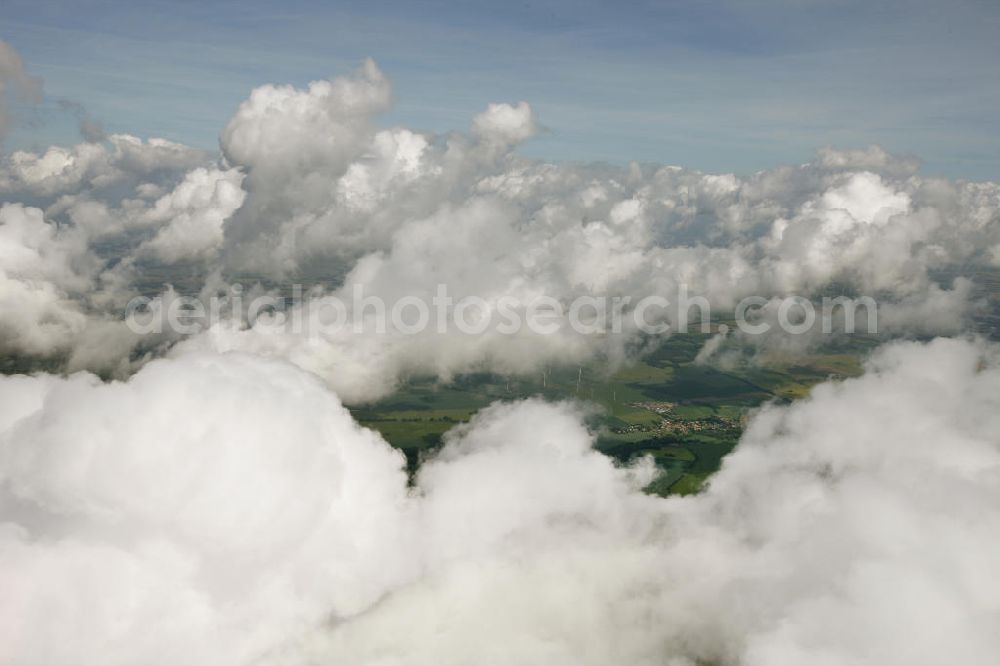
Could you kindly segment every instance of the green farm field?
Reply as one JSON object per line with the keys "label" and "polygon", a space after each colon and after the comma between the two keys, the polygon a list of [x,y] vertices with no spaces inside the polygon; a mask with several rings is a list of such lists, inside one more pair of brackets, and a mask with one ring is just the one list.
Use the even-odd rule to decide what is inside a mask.
{"label": "green farm field", "polygon": [[553,401],[581,401],[594,410],[591,425],[598,449],[624,464],[638,456],[651,456],[662,473],[647,490],[660,494],[685,494],[697,492],[738,442],[747,413],[768,402],[784,403],[806,396],[813,385],[831,378],[854,376],[861,373],[861,359],[877,341],[862,338],[839,342],[837,346],[786,361],[770,358],[766,366],[747,364],[730,371],[694,362],[709,334],[677,334],[641,361],[610,372],[598,364],[575,367],[550,368],[536,377],[507,377],[483,373],[464,376],[448,384],[414,377],[389,399],[351,409],[361,423],[380,432],[392,445],[404,451],[411,472],[440,446],[445,433],[491,403],[535,397]]}

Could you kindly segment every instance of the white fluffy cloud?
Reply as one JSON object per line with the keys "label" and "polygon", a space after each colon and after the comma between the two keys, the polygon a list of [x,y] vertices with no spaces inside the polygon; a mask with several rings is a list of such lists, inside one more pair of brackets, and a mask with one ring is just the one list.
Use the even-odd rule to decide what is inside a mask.
{"label": "white fluffy cloud", "polygon": [[498,144],[501,146],[512,145],[522,142],[534,135],[537,131],[537,126],[530,106],[525,102],[521,102],[515,106],[507,104],[490,104],[486,110],[475,117],[472,124],[472,133],[486,141]]}
{"label": "white fluffy cloud", "polygon": [[[975,343],[939,339],[929,345],[899,344],[880,350],[861,379],[819,386],[810,398],[792,407],[770,408],[759,414],[706,493],[687,499],[651,500],[615,486],[610,473],[588,474],[581,460],[563,449],[559,465],[547,466],[542,452],[522,454],[530,463],[514,472],[488,444],[499,426],[485,417],[476,453],[456,446],[427,473],[465,486],[451,512],[481,511],[504,537],[491,539],[487,554],[473,552],[400,591],[359,619],[322,631],[303,648],[305,664],[341,659],[355,663],[407,664],[514,663],[741,664],[779,666],[801,664],[937,664],[956,657],[971,664],[990,664],[1000,646],[993,630],[1000,608],[993,553],[998,546],[997,477],[1000,461],[997,348]],[[555,413],[532,420],[530,407],[502,435],[504,442],[545,441],[545,430],[536,438],[531,429],[555,421]],[[484,528],[475,518],[457,522],[466,548]],[[548,483],[536,488],[533,481],[548,466]],[[585,436],[566,425],[564,439]]]}
{"label": "white fluffy cloud", "polygon": [[236,169],[225,170],[200,168],[186,174],[185,179],[170,193],[158,199],[143,221],[146,224],[157,227],[156,235],[138,247],[138,255],[151,254],[164,263],[172,263],[182,259],[212,259],[223,246],[223,224],[228,217],[242,205],[245,195],[240,186],[244,176]]}
{"label": "white fluffy cloud", "polygon": [[247,357],[195,357],[152,363],[125,384],[102,384],[91,376],[3,378],[0,457],[4,525],[0,545],[5,594],[0,602],[0,627],[6,659],[23,664],[64,663],[247,663],[263,650],[330,615],[353,614],[371,605],[411,565],[400,557],[407,484],[401,456],[373,433],[357,426],[340,403],[313,378],[288,367]]}
{"label": "white fluffy cloud", "polygon": [[[658,294],[674,299],[681,288],[706,299],[715,311],[731,314],[739,299],[757,295],[773,301],[788,294],[811,296],[837,285],[876,299],[884,316],[877,322],[887,335],[955,333],[964,327],[973,291],[966,279],[939,286],[930,272],[969,261],[987,263],[982,244],[956,239],[996,236],[996,222],[978,223],[961,204],[944,209],[925,203],[927,184],[911,180],[904,186],[867,171],[825,173],[817,190],[795,206],[773,203],[747,204],[739,191],[750,186],[735,179],[687,173],[679,184],[676,170],[662,169],[648,176],[637,172],[633,184],[579,178],[576,171],[530,164],[481,181],[462,203],[445,202],[432,214],[407,219],[396,202],[383,205],[401,216],[379,217],[381,198],[365,197],[366,218],[395,225],[386,239],[358,258],[331,296],[350,305],[355,286],[391,305],[411,296],[430,304],[439,284],[447,285],[454,299],[481,298],[494,314],[503,298],[524,304],[542,295],[566,302],[581,296],[624,294],[636,300]],[[390,392],[402,377],[415,371],[447,378],[480,367],[503,373],[531,372],[543,363],[575,363],[599,354],[618,359],[633,340],[634,326],[617,336],[584,338],[564,324],[559,335],[502,335],[491,330],[481,335],[401,334],[370,335],[370,329],[296,335],[266,327],[248,329],[223,324],[192,344],[218,350],[242,349],[286,358],[324,377],[349,401],[369,399]],[[822,340],[821,329],[789,339],[773,324],[771,335],[739,339],[753,347],[797,353]],[[701,214],[683,209],[708,196],[715,211],[697,227]],[[322,298],[296,306],[308,320],[326,307]],[[662,315],[676,325],[676,311]]]}
{"label": "white fluffy cloud", "polygon": [[40,154],[24,151],[16,151],[7,157],[0,171],[0,191],[9,196],[48,197],[85,190],[101,190],[124,183],[134,183],[189,169],[206,161],[206,155],[202,151],[162,139],[152,138],[145,141],[131,135],[115,134],[108,137],[107,143],[82,143],[69,148],[53,146]]}
{"label": "white fluffy cloud", "polygon": [[666,500],[642,494],[652,467],[618,468],[594,450],[577,407],[532,401],[491,407],[454,432],[408,491],[401,457],[372,432],[361,429],[317,379],[284,364],[240,355],[193,355],[152,363],[126,383],[102,384],[91,376],[0,379],[0,475],[4,497],[0,547],[5,594],[0,604],[0,628],[7,656],[18,663],[353,663],[407,664],[514,663],[692,663],[933,665],[955,657],[968,664],[989,664],[996,653],[998,505],[1000,351],[983,343],[941,339],[929,344],[897,343],[878,351],[864,377],[820,386],[802,403],[761,411],[704,495]]}
{"label": "white fluffy cloud", "polygon": [[68,349],[85,326],[85,317],[70,295],[86,293],[95,267],[87,264],[86,247],[79,236],[71,233],[61,234],[44,221],[42,210],[7,203],[0,208],[0,310],[3,314],[0,324],[0,348],[7,352],[22,351],[32,354],[46,354],[55,349]]}
{"label": "white fluffy cloud", "polygon": [[[221,132],[222,159],[213,164],[202,153],[160,140],[113,135],[105,142],[9,156],[0,172],[0,187],[12,198],[45,210],[44,222],[83,240],[88,263],[103,266],[89,293],[68,294],[89,315],[117,317],[137,288],[151,289],[143,275],[155,269],[160,284],[180,283],[188,293],[237,277],[262,277],[280,288],[293,281],[324,285],[313,301],[296,305],[308,319],[325,306],[324,298],[345,298],[357,284],[389,305],[401,297],[431,298],[441,283],[456,297],[482,298],[495,312],[501,299],[546,296],[567,303],[578,296],[623,294],[636,301],[651,294],[674,298],[681,286],[708,300],[715,311],[730,311],[744,297],[814,296],[836,287],[878,299],[889,334],[953,333],[964,326],[975,291],[969,283],[932,277],[957,267],[994,265],[1000,255],[1000,185],[920,178],[913,159],[895,157],[876,147],[851,151],[821,150],[816,162],[739,177],[667,167],[614,167],[546,164],[518,157],[514,148],[538,130],[529,104],[493,104],[471,120],[471,130],[435,136],[400,127],[379,129],[376,120],[392,97],[386,76],[369,60],[354,74],[297,87],[267,85],[254,90]],[[383,396],[411,371],[447,378],[474,369],[530,373],[543,363],[579,362],[596,354],[619,360],[636,341],[630,329],[615,338],[584,339],[572,334],[552,336],[357,335],[345,332],[307,336],[250,329],[230,321],[196,340],[191,346],[221,350],[239,349],[285,358],[324,377],[348,401]],[[803,350],[822,336],[770,337],[742,341],[757,349]],[[44,286],[37,294],[40,311],[59,294]],[[98,357],[115,358],[115,351],[107,348]],[[676,312],[661,317],[676,325]]]}

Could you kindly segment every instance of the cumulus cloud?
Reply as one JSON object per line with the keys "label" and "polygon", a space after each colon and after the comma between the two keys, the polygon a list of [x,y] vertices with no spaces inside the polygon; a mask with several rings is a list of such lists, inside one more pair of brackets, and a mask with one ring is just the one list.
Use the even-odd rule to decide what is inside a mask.
{"label": "cumulus cloud", "polygon": [[207,161],[202,151],[163,139],[152,138],[147,140],[124,134],[114,134],[108,137],[107,143],[85,143],[67,148],[54,145],[41,154],[25,151],[16,151],[6,158],[0,170],[0,191],[8,195],[41,198],[84,192],[98,193],[116,185],[147,182],[151,179],[168,178],[178,171],[183,172]]}
{"label": "cumulus cloud", "polygon": [[[702,299],[717,313],[732,313],[741,298],[763,296],[771,334],[733,338],[755,348],[798,354],[825,339],[821,324],[789,337],[775,321],[782,298],[792,293],[809,298],[835,285],[876,300],[884,317],[871,314],[872,324],[887,335],[953,333],[964,328],[972,297],[971,283],[963,279],[941,285],[931,277],[934,270],[969,261],[987,263],[980,245],[954,242],[965,235],[996,235],[996,223],[973,223],[967,210],[942,210],[926,204],[920,181],[900,185],[867,170],[823,173],[816,191],[794,206],[744,202],[749,185],[736,179],[662,169],[649,175],[636,171],[630,184],[582,177],[576,170],[540,165],[520,165],[502,175],[482,179],[460,204],[447,200],[429,216],[387,217],[394,224],[388,236],[358,258],[327,298],[350,304],[355,288],[390,305],[414,297],[430,304],[439,285],[446,284],[455,301],[478,298],[494,316],[505,298],[524,304],[545,295],[566,304],[589,295],[625,294],[636,301],[661,294],[675,301],[682,290]],[[441,335],[433,330],[372,336],[370,328],[298,335],[263,326],[247,329],[235,323],[217,327],[192,344],[218,350],[244,349],[285,358],[325,377],[348,400],[368,399],[389,393],[403,376],[416,371],[445,377],[483,368],[502,373],[529,372],[546,362],[573,363],[599,355],[620,360],[638,341],[636,326],[627,324],[617,335],[581,337],[564,320],[556,335],[499,334],[492,330],[475,335]],[[318,297],[294,306],[293,314],[309,321],[330,303]],[[710,216],[681,210],[695,198],[717,197]],[[677,328],[684,313],[676,307],[654,310],[662,320]],[[867,330],[869,312],[858,314],[857,330]]]}
{"label": "cumulus cloud", "polygon": [[312,378],[290,367],[238,357],[193,357],[152,363],[126,384],[102,384],[92,376],[3,378],[2,482],[4,525],[0,545],[5,593],[0,609],[4,659],[19,663],[248,663],[266,647],[330,616],[352,614],[367,607],[411,565],[400,561],[406,483],[402,456],[374,434],[357,426],[337,399]]}
{"label": "cumulus cloud", "polygon": [[85,324],[85,317],[69,295],[86,292],[94,267],[87,265],[86,247],[75,234],[61,234],[44,221],[42,210],[8,203],[0,208],[0,311],[4,315],[0,323],[0,348],[7,352],[16,351],[44,355],[58,348],[67,349]]}
{"label": "cumulus cloud", "polygon": [[[375,131],[371,120],[388,100],[387,83],[369,62],[357,74],[301,89],[264,87],[253,93],[223,132],[223,148],[232,161],[249,169],[247,203],[225,223],[225,271],[254,271],[289,280],[317,280],[336,286],[325,296],[344,301],[356,285],[387,302],[414,295],[428,302],[438,284],[448,284],[457,298],[482,298],[494,312],[502,299],[546,294],[565,303],[584,294],[675,295],[682,285],[717,309],[730,309],[745,296],[814,295],[837,284],[887,303],[887,332],[951,332],[964,323],[971,291],[964,285],[939,284],[931,276],[934,270],[961,263],[994,261],[975,236],[995,248],[997,226],[976,184],[919,179],[913,159],[895,157],[876,147],[858,151],[823,150],[814,163],[759,173],[747,178],[699,173],[674,167],[621,169],[538,163],[517,157],[512,148],[538,130],[529,105],[493,104],[473,119],[470,133],[434,137],[399,128]],[[237,322],[213,330],[195,345],[218,349],[243,348],[286,358],[327,378],[349,400],[385,395],[409,372],[428,372],[446,378],[477,367],[516,373],[544,362],[574,362],[599,352],[619,359],[635,338],[591,340],[508,337],[360,336],[341,331],[309,338],[244,328]],[[328,304],[321,297],[296,306],[307,320]],[[328,138],[286,154],[305,137],[318,132]],[[755,344],[792,351],[794,347],[775,339]],[[244,137],[267,136],[251,152]],[[680,312],[661,315],[669,324],[679,324]],[[820,336],[797,338],[799,350]]]}
{"label": "cumulus cloud", "polygon": [[316,223],[315,216],[329,210],[336,180],[344,174],[352,158],[363,151],[373,132],[372,116],[386,109],[390,100],[390,85],[373,61],[367,61],[354,76],[314,82],[305,91],[289,86],[263,86],[255,89],[223,130],[219,141],[228,162],[247,169],[250,192],[245,208],[230,227],[232,261],[244,266],[256,263],[270,269],[263,257],[288,261],[285,255],[296,250],[287,244],[297,242],[304,228]]}
{"label": "cumulus cloud", "polygon": [[495,143],[502,146],[520,143],[534,135],[537,131],[537,126],[530,107],[526,102],[521,102],[514,106],[507,104],[490,104],[486,110],[475,117],[472,124],[472,133],[486,141]]}
{"label": "cumulus cloud", "polygon": [[[112,134],[104,141],[9,155],[0,168],[0,189],[8,199],[43,210],[43,221],[83,245],[77,263],[87,262],[89,291],[70,292],[57,283],[37,291],[40,309],[55,299],[99,317],[119,317],[128,298],[173,286],[185,294],[204,293],[250,275],[285,293],[293,281],[306,286],[289,314],[308,320],[322,316],[332,299],[347,301],[355,286],[388,304],[413,296],[428,302],[444,283],[456,301],[473,298],[495,315],[505,299],[552,298],[567,307],[574,299],[596,295],[665,296],[673,301],[682,288],[724,314],[749,295],[771,303],[762,316],[774,317],[779,300],[793,293],[810,299],[839,288],[849,297],[870,296],[878,301],[886,335],[950,334],[965,327],[976,289],[960,275],[967,266],[993,266],[1000,255],[1000,185],[920,177],[914,159],[892,155],[877,147],[843,151],[823,148],[815,161],[740,177],[671,167],[552,164],[521,158],[515,148],[539,130],[530,105],[494,103],[470,120],[469,131],[435,135],[401,127],[379,128],[377,119],[392,101],[389,81],[370,60],[353,74],[311,83],[305,88],[267,84],[254,90],[222,130],[217,158],[167,141]],[[428,373],[446,379],[477,368],[506,373],[534,372],[541,363],[577,363],[596,356],[619,362],[647,344],[633,325],[613,335],[580,338],[563,320],[557,335],[505,335],[369,334],[368,329],[304,335],[225,321],[188,344],[193,348],[246,351],[283,358],[322,376],[348,401],[384,396],[410,373]],[[821,329],[789,338],[774,326],[772,335],[730,340],[753,349],[798,353],[824,339]],[[678,327],[682,311],[656,308],[653,319]]]}
{"label": "cumulus cloud", "polygon": [[151,363],[126,383],[103,384],[90,376],[0,379],[0,472],[5,526],[0,537],[5,594],[0,606],[4,653],[15,663],[324,663],[443,664],[477,663],[780,664],[821,663],[937,664],[956,657],[970,664],[989,664],[996,652],[998,511],[1000,351],[982,342],[940,339],[928,344],[895,343],[875,353],[863,378],[818,386],[807,400],[759,412],[705,494],[664,500],[640,492],[654,471],[647,462],[622,469],[594,450],[579,407],[535,401],[495,405],[454,431],[408,489],[402,458],[375,434],[359,427],[320,381],[286,364],[240,355],[190,355]]}
{"label": "cumulus cloud", "polygon": [[[52,223],[40,209],[16,204],[4,204],[0,209],[0,352],[8,357],[57,361],[69,372],[85,368],[108,374],[125,375],[149,356],[151,350],[177,337],[169,331],[145,337],[130,329],[119,313],[125,302],[134,292],[118,279],[130,273],[122,268],[121,274],[105,270],[104,263],[89,245],[91,231],[86,225],[60,226]],[[154,307],[168,304],[175,295],[169,288]],[[148,347],[137,355],[139,346]]]}
{"label": "cumulus cloud", "polygon": [[185,179],[170,193],[158,199],[146,215],[143,223],[157,227],[156,235],[139,246],[137,252],[141,255],[149,253],[165,263],[172,263],[182,259],[211,259],[221,249],[223,240],[223,222],[241,206],[246,194],[240,187],[244,175],[235,169],[225,170],[200,168],[186,174]]}
{"label": "cumulus cloud", "polygon": [[[490,446],[490,435],[504,427],[502,441],[546,441],[546,430],[536,437],[531,429],[556,420],[555,413],[531,420],[531,408],[505,427],[486,420],[477,451],[464,460],[460,444],[438,461],[433,473],[464,485],[456,515],[481,509],[504,538],[491,540],[487,555],[473,552],[392,595],[368,614],[320,633],[304,646],[305,664],[337,659],[360,663],[437,664],[482,663],[781,664],[821,663],[936,664],[956,656],[975,664],[989,664],[998,648],[992,627],[999,611],[992,551],[997,547],[996,478],[1000,457],[996,435],[997,349],[980,344],[941,339],[929,345],[897,344],[877,353],[863,378],[818,387],[811,398],[795,406],[767,409],[753,420],[743,440],[703,496],[655,501],[615,485],[612,472],[589,473],[564,447],[543,488],[532,486],[539,469],[545,469],[545,444],[516,474]],[[462,520],[462,544],[475,543],[482,521]],[[504,502],[510,502],[516,528],[505,523]],[[497,488],[473,470],[504,479]],[[564,439],[586,437],[567,424]]]}

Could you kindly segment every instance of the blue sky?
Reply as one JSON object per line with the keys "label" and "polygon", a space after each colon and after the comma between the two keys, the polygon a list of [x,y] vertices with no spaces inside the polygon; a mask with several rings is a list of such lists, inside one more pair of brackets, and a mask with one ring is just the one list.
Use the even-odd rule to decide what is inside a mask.
{"label": "blue sky", "polygon": [[924,159],[924,173],[976,179],[1000,180],[1000,3],[995,0],[856,2],[852,0],[745,0],[741,2],[652,1],[616,4],[590,1],[513,2],[373,1],[361,3],[281,2],[145,2],[4,0],[0,13],[0,35],[20,52],[30,71],[44,79],[47,99],[39,110],[20,114],[27,121],[7,141],[14,148],[75,141],[72,119],[55,104],[60,97],[81,103],[109,129],[211,147],[228,117],[253,86],[268,82],[300,84],[348,71],[366,57],[374,58],[394,83],[395,105],[382,121],[435,131],[463,128],[489,101],[530,101],[546,131],[523,148],[524,154],[556,160],[645,161],[740,173],[810,159],[818,146],[855,147],[873,143]]}

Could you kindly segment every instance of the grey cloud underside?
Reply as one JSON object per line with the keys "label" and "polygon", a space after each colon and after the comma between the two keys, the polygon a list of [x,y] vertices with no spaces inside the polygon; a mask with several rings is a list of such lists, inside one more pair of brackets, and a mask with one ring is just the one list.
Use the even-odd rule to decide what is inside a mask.
{"label": "grey cloud underside", "polygon": [[[835,286],[880,297],[889,336],[962,333],[976,298],[971,282],[934,277],[1000,265],[1000,185],[923,178],[915,161],[872,149],[820,152],[814,161],[739,178],[670,167],[551,164],[520,158],[514,149],[539,129],[528,103],[490,105],[465,131],[436,137],[375,122],[391,100],[389,82],[372,62],[353,75],[307,86],[257,88],[221,132],[221,156],[158,140],[111,134],[105,140],[4,156],[0,178],[0,354],[84,373],[0,377],[0,659],[22,665],[409,664],[739,664],[751,666],[993,664],[999,651],[1000,575],[1000,347],[968,337],[887,344],[873,355],[862,378],[823,384],[800,403],[761,410],[706,492],[689,498],[660,499],[641,492],[656,471],[649,460],[624,469],[595,451],[582,406],[534,401],[493,405],[447,435],[444,446],[409,483],[402,456],[342,406],[387,395],[410,372],[449,377],[474,369],[532,373],[542,364],[628,358],[640,336],[518,335],[365,335],[343,330],[309,338],[230,320],[191,336],[134,334],[120,319],[125,303],[135,294],[161,294],[154,307],[166,307],[179,293],[230,293],[233,280],[279,290],[295,279],[321,284],[298,308],[307,318],[357,283],[384,299],[431,295],[441,282],[458,298],[674,293],[680,283],[724,309],[745,296],[818,295]],[[792,354],[802,342],[773,336],[738,343]]]}

